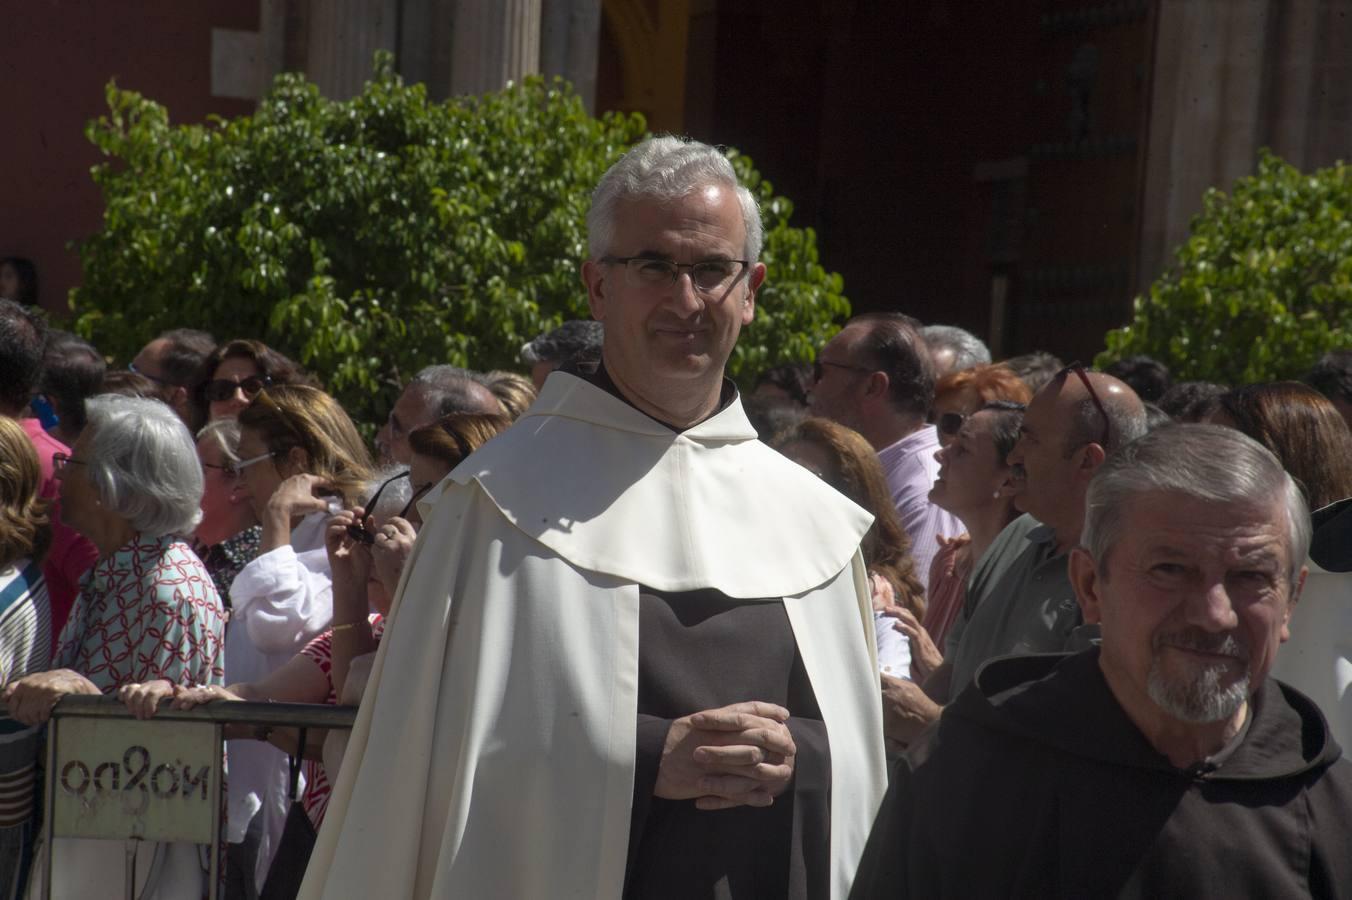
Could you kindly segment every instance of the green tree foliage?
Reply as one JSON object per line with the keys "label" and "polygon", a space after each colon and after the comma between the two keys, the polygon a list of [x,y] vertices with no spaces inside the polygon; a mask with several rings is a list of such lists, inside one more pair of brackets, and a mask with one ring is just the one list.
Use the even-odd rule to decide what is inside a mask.
{"label": "green tree foliage", "polygon": [[1206,193],[1203,212],[1192,220],[1189,238],[1177,252],[1177,266],[1160,278],[1134,305],[1134,319],[1128,326],[1109,332],[1099,366],[1131,354],[1148,354],[1166,363],[1177,378],[1239,384],[1296,377],[1328,349],[1352,346],[1352,173],[1344,163],[1306,175],[1265,150],[1256,174],[1239,180],[1229,195],[1214,189]]}
{"label": "green tree foliage", "polygon": [[[90,123],[87,136],[110,159],[93,170],[106,202],[102,229],[80,246],[85,281],[73,294],[78,330],[106,352],[125,358],[163,329],[190,325],[226,337],[258,336],[317,372],[359,421],[382,422],[403,381],[425,364],[450,363],[481,369],[516,367],[521,344],[564,320],[588,315],[578,268],[586,247],[585,216],[592,188],[606,169],[645,132],[637,114],[591,117],[565,83],[532,78],[498,93],[429,104],[422,85],[403,85],[388,54],[378,54],[372,81],[350,102],[330,102],[299,74],[280,75],[254,115],[199,125],[170,125],[165,108],[139,95],[108,86],[109,114]],[[788,226],[792,205],[772,192],[745,156],[728,153],[765,208],[768,281],[759,298],[757,321],[746,331],[730,368],[743,377],[778,362],[807,360],[849,311],[840,277],[819,265],[814,233]]]}

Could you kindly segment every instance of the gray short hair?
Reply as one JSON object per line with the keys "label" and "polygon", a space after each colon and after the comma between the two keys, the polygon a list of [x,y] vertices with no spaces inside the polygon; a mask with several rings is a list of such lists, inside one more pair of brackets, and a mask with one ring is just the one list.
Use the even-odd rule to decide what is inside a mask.
{"label": "gray short hair", "polygon": [[496,404],[496,399],[480,374],[457,366],[442,364],[425,367],[409,382],[409,389],[416,386],[428,395],[428,405],[433,411],[434,419],[457,413],[493,413],[499,410],[488,405],[490,401]]}
{"label": "gray short hair", "polygon": [[376,508],[364,510],[366,515],[378,517],[382,520],[399,513],[407,504],[412,495],[411,479],[407,477],[396,477],[402,475],[407,476],[408,467],[400,465],[392,465],[379,470],[368,484],[362,494],[362,505],[369,503],[379,489],[380,494]]}
{"label": "gray short hair", "polygon": [[102,504],[148,537],[190,533],[201,518],[200,505],[204,487],[203,473],[190,432],[178,416],[167,405],[155,400],[103,394],[86,400],[89,436],[87,472]]}
{"label": "gray short hair", "polygon": [[1169,493],[1214,503],[1253,503],[1282,498],[1288,518],[1289,577],[1293,585],[1309,551],[1312,534],[1312,519],[1300,488],[1268,449],[1235,429],[1203,424],[1175,424],[1156,429],[1110,456],[1090,481],[1086,499],[1086,516],[1080,543],[1102,567],[1110,550],[1121,536],[1124,512],[1131,499],[1147,493]]}
{"label": "gray short hair", "polygon": [[234,464],[240,462],[238,452],[241,430],[238,421],[233,418],[223,418],[210,421],[197,432],[197,441],[208,440],[220,450],[225,463]]}
{"label": "gray short hair", "polygon": [[921,334],[932,352],[944,349],[950,349],[954,355],[953,372],[969,369],[979,365],[985,365],[991,362],[990,351],[984,342],[971,333],[959,327],[947,325],[929,325],[921,328]]}
{"label": "gray short hair", "polygon": [[616,205],[621,201],[646,198],[669,202],[688,196],[704,185],[718,184],[733,188],[741,208],[746,233],[745,258],[753,264],[758,260],[763,241],[763,225],[758,202],[748,189],[741,185],[728,158],[714,147],[694,140],[667,135],[648,138],[631,149],[604,174],[593,193],[587,220],[590,258],[598,259],[609,252],[613,238]]}

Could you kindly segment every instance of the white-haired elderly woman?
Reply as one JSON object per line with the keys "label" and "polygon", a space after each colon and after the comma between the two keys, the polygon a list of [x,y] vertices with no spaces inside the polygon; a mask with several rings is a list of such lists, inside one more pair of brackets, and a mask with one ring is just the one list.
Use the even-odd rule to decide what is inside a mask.
{"label": "white-haired elderly woman", "polygon": [[[206,685],[189,687],[163,680],[125,686],[118,694],[138,718],[151,718],[164,698],[174,697],[174,708],[187,708],[215,700],[238,700],[337,704],[349,661],[346,655],[334,652],[335,633],[354,629],[358,623],[373,636],[372,651],[383,632],[383,617],[388,615],[400,572],[396,568],[390,577],[382,577],[372,559],[378,535],[390,520],[407,514],[414,498],[408,470],[394,465],[378,474],[363,494],[365,507],[342,511],[333,518],[326,532],[326,548],[331,564],[335,610],[342,610],[344,621],[323,632],[279,668],[254,681],[237,683],[224,687]],[[331,785],[324,767],[312,760],[305,767],[306,786],[302,802],[316,829],[321,824]],[[227,736],[267,740],[288,752],[295,752],[296,730],[257,729],[250,726],[227,726]]]}
{"label": "white-haired elderly woman", "polygon": [[[204,479],[191,435],[175,413],[159,401],[101,395],[87,401],[87,426],[69,453],[56,456],[63,520],[91,540],[99,552],[57,645],[54,670],[28,676],[6,686],[3,697],[12,717],[28,725],[46,723],[55,704],[67,694],[110,694],[125,684],[162,679],[178,684],[221,684],[224,611],[212,578],[182,536],[191,533],[199,518]],[[118,881],[124,852],[117,843],[63,839],[54,873],[53,896],[103,896],[109,883]],[[157,880],[141,897],[199,896],[206,877],[194,845],[162,844],[144,849],[159,858],[155,865],[138,864],[138,873],[155,872]]]}

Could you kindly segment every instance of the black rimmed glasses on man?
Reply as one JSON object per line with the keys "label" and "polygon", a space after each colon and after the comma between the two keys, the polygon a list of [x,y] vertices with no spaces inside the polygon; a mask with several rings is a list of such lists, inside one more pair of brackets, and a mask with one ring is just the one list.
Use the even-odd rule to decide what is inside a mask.
{"label": "black rimmed glasses on man", "polygon": [[631,286],[647,288],[662,288],[675,283],[683,270],[688,272],[693,287],[701,293],[712,294],[725,292],[747,272],[750,264],[748,260],[725,259],[713,259],[692,263],[678,263],[672,260],[659,257],[641,256],[627,257],[605,256],[599,260],[604,264],[624,266]]}
{"label": "black rimmed glasses on man", "polygon": [[70,465],[88,465],[88,461],[76,458],[66,453],[58,452],[53,454],[51,458],[54,472],[62,472]]}
{"label": "black rimmed glasses on man", "polygon": [[824,360],[817,360],[812,365],[812,375],[814,384],[821,382],[825,375],[825,367],[831,367],[856,372],[864,373],[874,371],[866,367]]}
{"label": "black rimmed glasses on man", "polygon": [[127,371],[133,374],[146,378],[155,383],[169,387],[178,387],[181,386],[168,379],[138,369],[134,362],[127,364]]}

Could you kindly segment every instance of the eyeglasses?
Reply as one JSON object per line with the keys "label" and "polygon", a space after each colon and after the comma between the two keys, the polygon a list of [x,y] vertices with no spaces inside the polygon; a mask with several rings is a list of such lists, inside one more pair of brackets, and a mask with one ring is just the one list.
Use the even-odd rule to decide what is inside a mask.
{"label": "eyeglasses", "polygon": [[[375,534],[368,530],[362,523],[354,523],[347,526],[347,534],[353,539],[361,543],[369,545],[374,543]],[[369,518],[371,513],[376,507],[380,497],[387,486],[398,479],[407,477],[410,473],[406,470],[391,477],[381,484],[366,506],[366,514],[365,518]],[[406,512],[408,507],[406,506],[404,511]]]}
{"label": "eyeglasses", "polygon": [[127,370],[132,373],[138,375],[158,384],[175,387],[179,386],[174,382],[162,377],[151,374],[138,369],[134,362],[128,364]]}
{"label": "eyeglasses", "polygon": [[235,394],[237,390],[242,390],[246,397],[251,399],[257,395],[265,388],[272,384],[272,379],[266,375],[259,376],[249,376],[238,381],[222,379],[214,379],[208,382],[205,389],[206,398],[212,402],[221,402],[231,399]]}
{"label": "eyeglasses", "polygon": [[230,463],[222,464],[203,462],[202,464],[204,468],[216,469],[221,471],[222,478],[227,481],[235,481],[240,475],[239,467],[235,464]]}
{"label": "eyeglasses", "polygon": [[1098,442],[1105,450],[1108,446],[1111,433],[1111,421],[1105,407],[1094,389],[1083,365],[1077,361],[1067,365],[1057,376],[1058,380],[1070,373],[1074,373],[1080,380],[1084,386],[1092,402],[1104,420],[1102,435]]}
{"label": "eyeglasses", "polygon": [[721,259],[709,260],[688,264],[677,263],[671,260],[651,257],[620,257],[606,256],[601,259],[601,263],[625,265],[627,278],[632,286],[652,288],[665,287],[675,283],[682,269],[688,270],[693,287],[702,293],[711,294],[727,291],[746,271],[750,263],[745,260]]}
{"label": "eyeglasses", "polygon": [[814,384],[820,382],[824,377],[824,367],[831,367],[858,372],[871,372],[872,370],[866,367],[858,366],[823,360],[818,360],[812,364],[812,372]]}
{"label": "eyeglasses", "polygon": [[65,453],[57,452],[51,456],[54,472],[64,471],[70,465],[88,465],[87,461],[75,458]]}
{"label": "eyeglasses", "polygon": [[407,519],[410,511],[414,508],[414,504],[424,496],[434,486],[435,482],[430,481],[415,491],[408,502],[398,515],[399,518]]}
{"label": "eyeglasses", "polygon": [[269,451],[246,460],[234,463],[232,467],[237,478],[241,474],[243,470],[260,462],[274,457],[276,453]]}
{"label": "eyeglasses", "polygon": [[935,423],[939,432],[946,436],[956,436],[960,431],[967,417],[958,413],[949,412],[940,415]]}

